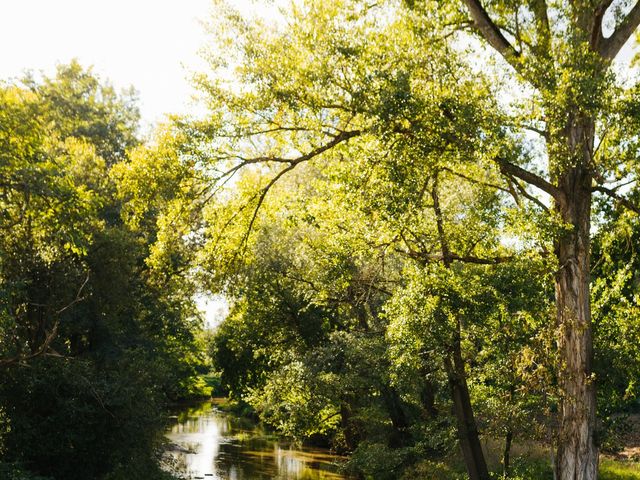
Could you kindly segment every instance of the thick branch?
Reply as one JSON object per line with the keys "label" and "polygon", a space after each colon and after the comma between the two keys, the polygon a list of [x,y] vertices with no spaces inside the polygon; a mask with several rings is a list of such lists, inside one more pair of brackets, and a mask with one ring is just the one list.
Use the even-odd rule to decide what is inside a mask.
{"label": "thick branch", "polygon": [[592,50],[599,51],[603,40],[604,39],[602,29],[602,25],[604,16],[607,10],[611,4],[613,0],[603,0],[598,4],[593,12],[593,23],[590,43]]}
{"label": "thick branch", "polygon": [[562,191],[558,188],[543,178],[531,172],[500,158],[496,158],[495,160],[498,164],[501,172],[507,175],[516,177],[523,181],[536,187],[551,195],[554,199],[558,200],[562,199],[563,195]]}
{"label": "thick branch", "polygon": [[520,55],[505,37],[495,23],[491,19],[486,11],[481,4],[479,0],[463,0],[468,9],[476,27],[488,43],[507,60],[510,64],[514,65],[514,60]]}
{"label": "thick branch", "polygon": [[640,206],[633,203],[627,199],[621,196],[611,189],[603,186],[596,186],[592,188],[593,191],[597,191],[605,194],[616,201],[619,204],[623,206],[629,210],[634,212],[640,216]]}
{"label": "thick branch", "polygon": [[[640,24],[640,0],[634,6],[630,12],[618,26],[612,35],[609,37],[600,41],[598,47],[598,51],[602,57],[608,60],[613,60],[619,52],[620,50]],[[599,28],[601,29],[601,24]]]}
{"label": "thick branch", "polygon": [[512,179],[512,182],[516,187],[522,196],[523,196],[540,207],[542,209],[547,212],[549,212],[549,208],[542,202],[537,198],[530,194],[523,185],[520,184],[516,179]]}

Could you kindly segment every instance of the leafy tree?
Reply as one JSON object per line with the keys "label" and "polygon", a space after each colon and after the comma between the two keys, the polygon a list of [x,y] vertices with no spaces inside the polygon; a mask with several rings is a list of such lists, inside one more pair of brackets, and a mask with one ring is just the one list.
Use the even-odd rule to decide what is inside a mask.
{"label": "leafy tree", "polygon": [[[2,462],[18,463],[33,472],[57,478],[165,478],[158,466],[157,450],[164,425],[164,412],[167,402],[202,393],[194,379],[204,365],[198,335],[202,322],[193,302],[195,287],[190,275],[188,240],[175,227],[181,220],[179,204],[194,192],[193,176],[185,178],[178,149],[166,147],[180,142],[167,132],[154,147],[138,146],[129,159],[129,149],[137,146],[136,131],[137,111],[129,95],[120,96],[75,63],[60,67],[56,77],[3,86],[0,92],[2,123],[0,165],[2,169],[0,235],[0,367],[4,371],[0,390],[0,451]],[[163,158],[167,167],[155,183],[145,184],[138,174],[159,158]]]}
{"label": "leafy tree", "polygon": [[[399,471],[417,458],[441,454],[450,447],[447,389],[457,403],[458,431],[462,442],[479,441],[471,404],[479,394],[488,402],[498,403],[501,388],[504,396],[526,384],[515,366],[520,360],[519,351],[544,316],[536,317],[545,307],[548,292],[530,279],[531,271],[504,263],[504,257],[488,255],[491,248],[505,251],[487,232],[487,209],[497,197],[490,194],[465,214],[478,228],[465,234],[454,220],[464,206],[460,191],[455,189],[455,176],[441,175],[440,184],[424,179],[432,194],[438,190],[452,244],[461,251],[469,251],[467,241],[486,257],[467,256],[477,267],[454,268],[446,275],[459,284],[455,310],[470,302],[460,326],[444,316],[433,317],[419,305],[428,297],[415,283],[432,288],[441,281],[439,236],[431,195],[410,195],[411,170],[401,177],[388,177],[390,165],[382,161],[367,169],[368,158],[361,154],[353,160],[363,164],[362,176],[372,183],[369,191],[363,193],[349,163],[338,167],[330,163],[300,169],[291,178],[282,180],[265,200],[253,224],[253,235],[246,240],[244,228],[227,229],[225,237],[209,245],[205,265],[215,273],[247,242],[245,252],[211,286],[224,289],[234,305],[231,315],[219,328],[214,338],[214,361],[235,395],[248,399],[262,417],[288,435],[304,437],[317,432],[332,433],[321,419],[333,420],[334,444],[353,452],[351,467],[380,478],[397,478]],[[262,177],[250,173],[241,178],[235,189],[214,205],[209,218],[212,235],[238,214],[238,203],[254,192]],[[540,412],[539,388],[533,386],[512,409],[522,416]],[[499,432],[507,437],[526,432],[518,429],[515,417],[504,414],[496,423],[514,421]],[[507,327],[522,343],[506,339],[500,352],[494,339]],[[406,204],[380,204],[386,197],[381,192],[413,199]],[[496,353],[510,357],[511,364],[489,380],[484,372],[497,372],[502,358],[495,359]],[[306,325],[322,327],[312,343],[305,340]],[[496,417],[496,408],[483,410],[486,418]],[[483,288],[481,279],[496,285]],[[455,366],[453,352],[460,352]],[[472,388],[466,383],[471,371]],[[404,304],[414,315],[402,310]],[[244,221],[252,220],[250,211]]]}
{"label": "leafy tree", "polygon": [[[640,22],[640,6],[619,2],[508,2],[467,0],[459,2],[408,2],[406,10],[393,1],[366,6],[360,2],[337,1],[295,5],[287,14],[287,30],[243,23],[241,16],[232,14],[220,36],[226,57],[212,60],[213,68],[235,67],[235,85],[224,84],[229,75],[199,79],[208,96],[213,119],[201,129],[205,156],[224,165],[217,180],[223,181],[242,168],[260,163],[273,172],[241,206],[255,212],[278,180],[302,163],[319,158],[353,162],[356,150],[373,163],[389,159],[372,154],[379,147],[390,156],[388,173],[420,195],[425,177],[435,180],[445,171],[460,183],[483,184],[524,207],[516,216],[535,222],[520,222],[541,235],[537,241],[496,223],[496,239],[512,233],[522,247],[516,254],[541,250],[554,258],[559,364],[560,415],[555,466],[558,479],[597,478],[598,450],[595,439],[596,413],[595,380],[592,374],[592,338],[589,283],[592,197],[598,194],[636,212],[638,207],[618,189],[623,183],[636,180],[637,160],[634,129],[635,87],[624,89],[611,68],[612,61]],[[438,256],[446,268],[470,259],[440,232],[439,248],[426,253]],[[471,478],[489,478],[479,451],[471,447],[467,462]],[[377,199],[380,207],[398,206],[407,201],[407,189],[391,189]],[[502,200],[493,209],[498,218],[514,205]],[[255,213],[233,227],[250,230],[256,219]],[[364,195],[373,184],[368,179],[359,186]],[[477,55],[489,66],[481,72],[477,65]],[[464,226],[468,218],[462,213],[458,222]]]}

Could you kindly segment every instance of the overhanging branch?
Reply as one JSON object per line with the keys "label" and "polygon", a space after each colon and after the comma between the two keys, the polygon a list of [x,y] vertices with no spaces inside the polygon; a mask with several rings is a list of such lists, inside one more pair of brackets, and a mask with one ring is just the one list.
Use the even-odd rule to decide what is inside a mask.
{"label": "overhanging branch", "polygon": [[325,152],[335,147],[339,144],[359,135],[363,132],[359,130],[343,131],[334,136],[332,140],[321,146],[314,149],[309,152],[298,157],[289,159],[265,157],[259,157],[252,159],[244,159],[240,166],[264,162],[264,163],[273,162],[289,164],[288,166],[279,171],[260,191],[257,197],[257,203],[255,207],[242,243],[246,245],[258,215],[260,209],[268,193],[275,184],[286,174],[291,171],[299,164],[313,159]]}

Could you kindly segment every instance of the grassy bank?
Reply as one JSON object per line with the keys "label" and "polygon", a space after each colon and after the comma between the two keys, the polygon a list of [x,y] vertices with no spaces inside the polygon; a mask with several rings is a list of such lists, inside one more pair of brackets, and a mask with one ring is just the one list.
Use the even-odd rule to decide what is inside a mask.
{"label": "grassy bank", "polygon": [[[491,465],[495,480],[508,478],[514,480],[553,480],[553,473],[549,461],[544,459],[529,455],[515,457],[508,477],[503,476],[501,465]],[[464,480],[468,478],[465,473],[463,465],[456,461],[448,462],[435,462],[425,461],[406,471],[401,480],[409,480],[419,478],[425,480]],[[640,480],[640,462],[603,456],[600,461],[599,480]]]}

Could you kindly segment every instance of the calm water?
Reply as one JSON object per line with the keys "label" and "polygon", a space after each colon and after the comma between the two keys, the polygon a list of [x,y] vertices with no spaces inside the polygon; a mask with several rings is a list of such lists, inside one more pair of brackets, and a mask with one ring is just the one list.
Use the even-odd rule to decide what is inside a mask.
{"label": "calm water", "polygon": [[304,448],[296,449],[270,438],[249,421],[218,411],[208,403],[196,408],[189,409],[177,417],[176,422],[166,434],[172,445],[169,454],[175,469],[186,473],[186,478],[192,479],[229,480],[326,480],[337,480],[347,478],[338,474],[336,464],[340,459],[322,449]]}

